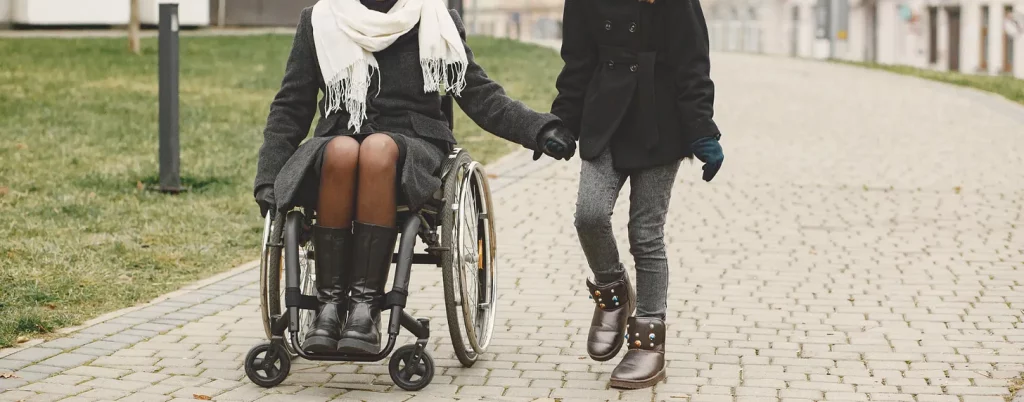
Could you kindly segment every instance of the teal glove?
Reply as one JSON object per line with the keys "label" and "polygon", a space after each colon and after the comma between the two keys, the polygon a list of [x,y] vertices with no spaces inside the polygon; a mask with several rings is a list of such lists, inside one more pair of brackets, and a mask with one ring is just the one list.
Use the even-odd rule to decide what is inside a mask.
{"label": "teal glove", "polygon": [[724,160],[724,155],[721,145],[716,137],[704,137],[695,141],[691,146],[694,156],[704,163],[703,170],[703,180],[709,182],[713,179],[720,169]]}

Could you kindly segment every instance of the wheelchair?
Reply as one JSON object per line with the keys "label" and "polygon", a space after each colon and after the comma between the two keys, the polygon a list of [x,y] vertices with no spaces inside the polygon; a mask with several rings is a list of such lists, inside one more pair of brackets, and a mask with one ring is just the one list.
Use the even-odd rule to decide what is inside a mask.
{"label": "wheelchair", "polygon": [[[493,333],[497,298],[495,257],[496,244],[493,209],[487,177],[481,164],[473,160],[465,150],[456,148],[441,166],[442,186],[427,204],[416,212],[399,205],[400,242],[392,260],[395,265],[392,288],[382,300],[381,312],[390,311],[386,344],[377,355],[311,355],[304,352],[301,344],[319,306],[315,286],[314,250],[311,239],[311,228],[317,216],[311,208],[297,208],[285,213],[269,213],[265,219],[260,270],[260,304],[264,329],[269,342],[254,346],[245,357],[244,368],[248,378],[257,385],[269,388],[280,384],[288,376],[292,360],[299,357],[312,361],[336,361],[359,362],[379,361],[391,355],[388,366],[390,377],[398,387],[410,391],[420,390],[430,384],[436,367],[426,348],[430,334],[430,319],[413,317],[405,311],[412,265],[432,265],[441,268],[447,323],[455,355],[464,367],[471,367],[487,349]],[[394,349],[401,327],[417,337],[415,343]],[[442,105],[450,126],[453,126],[451,96],[444,96]],[[417,238],[426,244],[426,253],[416,253]]]}

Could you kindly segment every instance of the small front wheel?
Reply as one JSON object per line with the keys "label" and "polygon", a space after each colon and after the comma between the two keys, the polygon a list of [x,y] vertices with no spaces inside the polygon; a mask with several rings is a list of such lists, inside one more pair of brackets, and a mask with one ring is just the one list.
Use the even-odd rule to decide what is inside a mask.
{"label": "small front wheel", "polygon": [[290,369],[290,356],[282,347],[267,343],[254,346],[248,353],[244,363],[244,368],[247,376],[255,384],[265,388],[270,388],[279,384],[288,376]]}
{"label": "small front wheel", "polygon": [[429,353],[424,350],[417,353],[417,345],[406,345],[396,350],[392,355],[389,364],[389,374],[395,384],[406,391],[418,391],[429,385],[433,378],[435,370],[434,362]]}

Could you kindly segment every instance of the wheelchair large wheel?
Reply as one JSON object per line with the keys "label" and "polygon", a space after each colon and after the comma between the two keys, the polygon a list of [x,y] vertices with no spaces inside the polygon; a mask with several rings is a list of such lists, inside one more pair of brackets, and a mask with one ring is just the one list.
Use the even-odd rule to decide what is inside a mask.
{"label": "wheelchair large wheel", "polygon": [[493,209],[486,175],[481,165],[473,160],[465,151],[459,151],[446,160],[445,193],[445,204],[442,214],[442,271],[446,310],[451,339],[456,356],[465,367],[472,366],[489,345],[493,331],[497,298],[495,261],[496,253],[496,244]]}
{"label": "wheelchair large wheel", "polygon": [[[286,310],[284,296],[285,283],[284,274],[284,262],[283,257],[285,217],[285,213],[276,213],[267,215],[264,227],[264,237],[262,243],[260,278],[262,318],[267,338],[271,339],[274,335],[273,330],[273,321],[279,317],[286,317]],[[301,244],[299,252],[300,282],[300,291],[306,295],[314,295],[316,291],[315,286],[315,274],[312,242],[306,241]],[[305,334],[315,317],[315,311],[309,310],[300,310],[299,317],[299,339],[304,339]],[[293,357],[297,355],[290,342],[283,342],[285,349]],[[309,236],[300,236],[301,239]]]}

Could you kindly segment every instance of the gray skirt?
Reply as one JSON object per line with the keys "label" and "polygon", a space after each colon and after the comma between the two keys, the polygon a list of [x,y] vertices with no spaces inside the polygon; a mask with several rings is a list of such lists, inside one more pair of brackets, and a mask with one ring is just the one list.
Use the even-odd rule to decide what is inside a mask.
{"label": "gray skirt", "polygon": [[[442,163],[451,151],[452,145],[443,141],[408,136],[404,134],[384,131],[379,133],[389,135],[399,147],[399,155],[396,184],[399,205],[406,205],[413,210],[417,210],[423,206],[441,186],[440,173]],[[302,175],[289,175],[279,174],[275,186],[275,194],[280,208],[287,210],[294,207],[315,208],[318,200],[321,171],[326,145],[337,136],[313,137],[301,144],[282,170],[303,171]],[[286,177],[301,177],[298,183],[281,181]],[[351,136],[360,142],[368,136],[366,133]]]}

